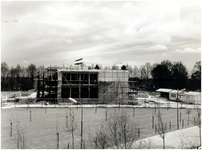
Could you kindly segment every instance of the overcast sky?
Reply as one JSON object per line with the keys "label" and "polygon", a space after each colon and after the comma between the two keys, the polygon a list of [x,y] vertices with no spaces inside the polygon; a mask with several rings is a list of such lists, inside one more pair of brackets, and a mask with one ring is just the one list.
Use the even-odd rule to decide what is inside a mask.
{"label": "overcast sky", "polygon": [[147,62],[154,63],[159,63],[163,60],[178,61],[182,61],[189,71],[193,68],[195,62],[201,60],[201,1],[189,1],[185,2],[175,1],[165,1],[161,2],[157,1],[148,2],[132,1],[128,1],[94,2],[80,1],[72,2],[68,1],[60,2],[51,2],[47,1],[43,2],[28,2],[24,1],[20,2],[12,2],[1,2],[1,62],[5,62],[10,66],[15,66],[18,64],[25,66],[32,63],[45,66],[54,65],[72,65],[76,59],[83,58],[85,64],[95,64],[112,65],[119,62],[133,66],[138,66],[143,65]]}

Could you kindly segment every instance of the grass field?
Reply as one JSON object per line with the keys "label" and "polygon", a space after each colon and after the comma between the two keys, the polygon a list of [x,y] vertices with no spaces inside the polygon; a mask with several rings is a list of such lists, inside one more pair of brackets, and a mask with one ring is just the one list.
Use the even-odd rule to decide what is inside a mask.
{"label": "grass field", "polygon": [[[64,149],[67,145],[68,142],[71,149],[71,133],[65,132],[66,122],[66,113],[69,117],[71,111],[74,113],[75,119],[78,125],[77,129],[75,132],[75,148],[80,148],[80,116],[81,112],[80,108],[63,108],[28,108],[15,108],[11,109],[1,109],[1,149],[11,149],[16,148],[16,143],[15,145],[10,135],[10,122],[14,123],[13,124],[13,128],[15,128],[16,120],[20,120],[20,124],[26,131],[26,138],[28,142],[28,149],[56,149],[56,127],[58,121],[58,129],[60,140],[59,147]],[[93,137],[96,131],[100,126],[102,122],[106,123],[105,118],[105,112],[106,110],[109,118],[110,113],[115,113],[115,111],[119,111],[119,108],[97,108],[97,113],[95,113],[95,108],[84,108],[84,137],[86,145],[86,148],[92,148],[87,144],[89,136]],[[150,108],[135,108],[135,117],[133,117],[133,108],[120,108],[120,110],[125,110],[129,114],[131,119],[134,119],[140,130],[140,139],[148,137],[155,135],[155,131],[152,127],[152,114],[154,113],[154,109]],[[162,109],[163,120],[168,123],[168,131],[169,129],[169,121],[172,125],[171,130],[176,130],[176,124],[177,120],[176,116],[177,110],[175,109]],[[179,117],[181,112],[181,120],[184,120],[184,127],[188,127],[188,116],[186,113],[186,109],[179,109]],[[196,116],[196,110],[192,110],[189,116],[190,120],[189,122],[189,126],[193,126],[194,121],[193,116]],[[182,128],[182,122],[178,125]],[[30,120],[30,110],[31,112],[31,123]],[[155,116],[155,122],[157,122],[157,118]]]}

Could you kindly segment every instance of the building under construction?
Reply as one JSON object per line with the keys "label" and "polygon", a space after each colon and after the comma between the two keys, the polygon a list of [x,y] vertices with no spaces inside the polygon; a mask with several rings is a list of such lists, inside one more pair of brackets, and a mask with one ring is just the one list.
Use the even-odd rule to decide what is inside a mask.
{"label": "building under construction", "polygon": [[[55,68],[51,67],[47,68],[47,78],[42,80],[38,82],[37,87],[39,95],[36,97],[40,98],[40,91],[41,87],[46,87],[44,88],[48,95],[49,98],[54,98],[57,103],[67,103],[69,97],[73,98],[82,103],[91,103],[107,104],[111,103],[116,104],[123,104],[128,102],[128,70],[104,70],[90,69],[86,66],[80,65],[76,65],[69,68]],[[45,85],[42,85],[42,81],[46,80]]]}

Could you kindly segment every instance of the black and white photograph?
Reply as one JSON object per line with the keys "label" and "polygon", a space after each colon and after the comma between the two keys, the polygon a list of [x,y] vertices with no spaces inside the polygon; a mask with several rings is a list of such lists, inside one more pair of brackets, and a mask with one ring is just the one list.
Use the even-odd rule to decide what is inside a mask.
{"label": "black and white photograph", "polygon": [[61,1],[1,1],[1,149],[201,149],[201,0],[177,0],[173,1],[163,0],[136,0],[88,1],[84,0],[76,1],[71,0]]}

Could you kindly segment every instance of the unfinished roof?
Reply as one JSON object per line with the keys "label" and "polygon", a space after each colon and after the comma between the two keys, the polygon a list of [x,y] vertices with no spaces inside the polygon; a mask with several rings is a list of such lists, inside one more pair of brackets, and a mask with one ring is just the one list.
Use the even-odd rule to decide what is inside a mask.
{"label": "unfinished roof", "polygon": [[188,92],[184,94],[187,95],[191,95],[195,96],[196,95],[200,95],[202,93],[198,92]]}
{"label": "unfinished roof", "polygon": [[161,88],[155,91],[160,92],[168,93],[173,90],[171,89],[167,89]]}

